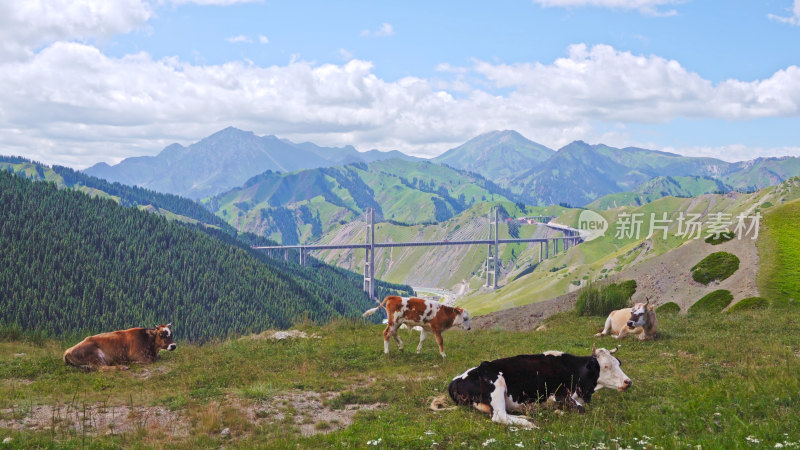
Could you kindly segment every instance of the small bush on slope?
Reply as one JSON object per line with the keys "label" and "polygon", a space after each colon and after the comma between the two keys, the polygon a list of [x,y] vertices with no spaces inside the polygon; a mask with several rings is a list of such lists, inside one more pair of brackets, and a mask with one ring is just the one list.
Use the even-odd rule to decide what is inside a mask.
{"label": "small bush on slope", "polygon": [[726,252],[717,252],[709,255],[691,268],[692,278],[698,282],[707,285],[713,281],[720,281],[725,279],[732,275],[739,268],[739,259],[736,255]]}
{"label": "small bush on slope", "polygon": [[703,311],[706,312],[719,312],[727,306],[728,306],[733,299],[732,294],[727,290],[716,290],[703,297],[689,308],[689,313],[695,313]]}
{"label": "small bush on slope", "polygon": [[676,314],[680,312],[681,308],[677,303],[673,302],[668,302],[655,309],[658,314]]}
{"label": "small bush on slope", "polygon": [[746,310],[757,309],[766,309],[769,305],[769,301],[762,297],[752,297],[743,299],[733,305],[729,308],[728,312],[734,312]]}

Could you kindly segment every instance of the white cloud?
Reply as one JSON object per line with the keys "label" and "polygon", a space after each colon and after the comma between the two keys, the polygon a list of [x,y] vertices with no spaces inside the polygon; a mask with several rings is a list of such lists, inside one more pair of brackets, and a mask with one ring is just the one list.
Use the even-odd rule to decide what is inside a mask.
{"label": "white cloud", "polygon": [[800,67],[792,66],[777,72],[767,79],[748,82],[736,80],[728,80],[715,85],[683,67],[676,61],[654,56],[640,56],[620,51],[606,45],[597,45],[589,48],[583,43],[569,47],[568,57],[558,59],[552,64],[529,63],[512,65],[494,64],[478,61],[473,69],[501,88],[512,89],[509,98],[521,105],[530,105],[531,109],[547,108],[555,117],[572,118],[586,118],[595,117],[608,122],[616,121],[646,123],[665,122],[678,117],[701,118],[745,119],[779,116],[795,116],[800,114]]}
{"label": "white cloud", "polygon": [[138,154],[154,154],[173,141],[188,144],[230,125],[261,134],[273,134],[295,140],[310,140],[323,145],[355,145],[360,149],[396,149],[422,156],[434,156],[482,132],[510,128],[555,149],[576,139],[615,144],[627,139],[615,126],[628,123],[666,123],[679,118],[746,120],[754,118],[800,116],[800,67],[789,66],[762,80],[712,83],[674,61],[655,56],[639,56],[603,45],[570,47],[566,56],[551,63],[499,64],[477,61],[470,67],[439,66],[445,75],[453,73],[455,81],[409,77],[393,81],[379,79],[371,62],[353,59],[341,64],[317,64],[294,58],[284,66],[260,67],[252,63],[195,64],[175,58],[154,59],[146,52],[111,58],[90,44],[58,41],[23,60],[0,62],[0,133],[3,137],[0,154],[19,154],[46,162],[84,167],[100,160],[112,162]]}
{"label": "white cloud", "polygon": [[755,147],[738,144],[715,147],[704,146],[682,147],[678,148],[670,147],[666,147],[660,150],[676,153],[687,156],[704,157],[711,157],[720,159],[730,162],[746,161],[762,157],[774,157],[789,156],[800,157],[800,147],[792,147],[788,146],[767,148],[768,147]]}
{"label": "white cloud", "polygon": [[60,40],[84,40],[109,38],[115,35],[129,32],[141,26],[152,17],[153,12],[150,3],[144,0],[42,0],[38,1],[0,1],[0,59],[16,59],[30,57],[36,48]]}
{"label": "white cloud", "polygon": [[659,8],[669,5],[680,4],[686,0],[533,0],[534,2],[546,7],[584,7],[588,6],[595,7],[601,7],[615,9],[637,10],[643,14],[661,16],[669,16],[677,14],[675,9],[661,10]]}
{"label": "white cloud", "polygon": [[194,4],[206,6],[228,6],[236,4],[260,2],[264,0],[159,0],[159,3],[164,3],[162,2],[168,1],[173,4],[179,5],[186,4]]}
{"label": "white cloud", "polygon": [[361,37],[386,37],[394,35],[395,33],[391,24],[387,23],[382,23],[378,29],[374,30],[364,29],[360,34]]}
{"label": "white cloud", "polygon": [[349,61],[353,59],[354,59],[354,54],[353,52],[343,48],[340,48],[338,51],[340,57],[345,61]]}
{"label": "white cloud", "polygon": [[794,0],[794,3],[792,11],[792,15],[788,17],[775,15],[773,14],[768,14],[769,18],[780,22],[785,23],[796,26],[800,26],[800,0]]}
{"label": "white cloud", "polygon": [[259,43],[263,44],[267,44],[269,43],[269,39],[265,36],[263,35],[259,35],[258,38]]}
{"label": "white cloud", "polygon": [[232,36],[225,39],[230,43],[253,43],[252,39],[244,35],[240,35]]}

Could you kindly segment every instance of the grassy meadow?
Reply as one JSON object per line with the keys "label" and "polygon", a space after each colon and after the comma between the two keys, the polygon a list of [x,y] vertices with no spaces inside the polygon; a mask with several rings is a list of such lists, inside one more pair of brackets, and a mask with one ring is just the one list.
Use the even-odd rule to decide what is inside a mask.
{"label": "grassy meadow", "polygon": [[[647,342],[591,337],[602,325],[603,317],[580,317],[571,312],[549,318],[542,332],[512,332],[496,330],[448,331],[444,336],[447,359],[440,358],[433,339],[428,338],[420,355],[414,353],[419,334],[400,330],[407,348],[400,352],[393,343],[388,357],[382,353],[381,326],[348,320],[321,327],[298,325],[312,337],[277,340],[247,337],[197,346],[180,341],[178,349],[150,366],[133,366],[130,371],[84,373],[63,364],[60,353],[75,341],[59,342],[6,332],[0,344],[0,439],[2,448],[220,447],[235,448],[687,448],[765,448],[800,446],[800,376],[800,338],[796,308],[731,313],[705,312],[691,315],[661,314],[659,339]],[[488,416],[465,407],[437,412],[428,409],[431,399],[445,392],[450,379],[487,359],[556,349],[586,356],[593,344],[610,348],[621,343],[618,355],[634,386],[627,392],[599,390],[585,414],[559,412],[547,406],[534,409],[529,415],[541,429],[527,430],[493,424]],[[75,429],[72,422],[83,420],[91,409],[122,411],[134,426],[114,433],[103,427]],[[319,410],[356,411],[350,427],[338,419],[319,419]],[[311,405],[298,399],[319,393],[322,405]],[[50,417],[32,419],[44,404],[51,407]]]}
{"label": "grassy meadow", "polygon": [[759,290],[767,299],[780,303],[800,304],[800,274],[797,270],[800,266],[800,200],[795,200],[783,205],[771,207],[766,210],[762,222],[763,227],[759,239],[759,248],[760,266],[758,282]]}

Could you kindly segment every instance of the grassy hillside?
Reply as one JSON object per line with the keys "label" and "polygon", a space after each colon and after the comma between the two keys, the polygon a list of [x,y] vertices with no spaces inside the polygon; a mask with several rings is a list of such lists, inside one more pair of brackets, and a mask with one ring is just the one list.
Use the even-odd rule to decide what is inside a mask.
{"label": "grassy hillside", "polygon": [[102,179],[87,175],[69,168],[55,165],[51,167],[19,157],[0,156],[0,169],[19,175],[31,180],[52,182],[60,188],[70,188],[94,196],[111,199],[123,206],[136,207],[152,213],[163,215],[169,219],[192,224],[201,224],[220,229],[231,234],[235,234],[235,230],[229,225],[199,204],[189,199],[170,194],[165,194],[138,187],[124,185],[116,182],[112,183]]}
{"label": "grassy hillside", "polygon": [[[491,292],[476,292],[458,303],[474,314],[480,314],[541,301],[571,292],[588,281],[608,278],[640,263],[674,250],[687,243],[688,239],[677,236],[680,215],[701,214],[698,220],[702,223],[700,240],[705,238],[714,215],[720,213],[729,214],[732,222],[740,212],[750,217],[759,211],[770,212],[770,205],[777,205],[798,197],[800,193],[800,180],[793,178],[779,185],[749,194],[733,193],[722,195],[709,194],[694,198],[666,197],[636,208],[625,207],[599,212],[609,223],[609,229],[604,236],[573,248],[563,254],[544,262],[517,279],[513,271],[507,279],[501,280],[501,289]],[[641,214],[637,220],[641,220],[639,237],[619,234],[621,217],[630,223],[632,214]],[[658,220],[667,212],[668,227],[666,240],[661,230],[657,230],[653,239],[646,239],[650,229],[651,212]],[[577,227],[580,210],[571,210],[556,219],[561,223]],[[538,247],[519,254],[521,259],[538,257]],[[709,253],[716,251],[710,245],[702,251]],[[685,268],[687,274],[692,264],[700,260],[702,256]]]}
{"label": "grassy hillside", "polygon": [[487,201],[508,201],[513,199],[513,195],[477,175],[424,161],[418,162],[395,159],[366,164],[360,163],[339,167],[309,170],[285,174],[267,172],[251,179],[245,185],[205,201],[211,210],[239,230],[256,233],[285,244],[313,241],[341,225],[361,217],[366,208],[376,208],[376,220],[410,224],[442,222],[460,213],[476,202]]}
{"label": "grassy hillside", "polygon": [[768,186],[776,185],[791,177],[800,175],[800,158],[792,157],[781,157],[777,158],[759,158],[751,161],[747,161],[733,164],[730,172],[722,178],[724,182],[738,189],[761,189]]}
{"label": "grassy hillside", "polygon": [[800,266],[800,212],[800,200],[794,200],[788,203],[767,209],[764,216],[763,226],[759,240],[759,252],[761,269],[759,273],[759,289],[768,300],[780,303],[800,304],[800,276],[797,271]]}
{"label": "grassy hillside", "polygon": [[[40,447],[309,448],[435,448],[774,448],[800,445],[796,406],[799,401],[800,335],[785,332],[794,326],[795,315],[770,313],[771,326],[763,327],[763,312],[659,316],[661,338],[651,342],[625,340],[617,354],[634,385],[625,393],[602,389],[595,394],[586,414],[570,412],[559,414],[548,406],[535,409],[530,417],[541,429],[527,430],[493,424],[487,415],[465,407],[437,413],[427,408],[433,398],[445,392],[450,379],[484,360],[555,349],[586,356],[594,343],[608,348],[620,342],[592,337],[603,319],[565,314],[549,318],[546,330],[537,333],[484,330],[446,332],[444,338],[448,358],[442,359],[429,339],[419,355],[412,353],[418,334],[402,332],[407,348],[399,353],[393,343],[389,357],[382,355],[381,326],[344,321],[322,327],[301,327],[312,338],[275,341],[263,337],[238,339],[200,346],[179,343],[178,348],[150,366],[133,366],[129,372],[83,373],[62,364],[61,352],[74,342],[31,340],[5,334],[0,347],[0,439],[11,438],[10,446],[22,448]],[[91,426],[75,432],[75,423]]]}
{"label": "grassy hillside", "polygon": [[333,318],[356,316],[374,303],[361,291],[361,276],[323,265],[313,269],[272,260],[221,232],[216,236],[167,221],[162,217],[118,205],[110,200],[86,195],[69,189],[57,189],[53,183],[32,182],[4,171],[0,171],[0,296],[0,324],[56,335],[174,322],[185,337],[196,341],[271,328],[285,328],[300,320],[308,319],[322,323]]}
{"label": "grassy hillside", "polygon": [[658,176],[640,185],[630,192],[623,192],[606,195],[586,205],[590,209],[609,209],[627,206],[639,206],[667,196],[680,197],[693,197],[710,193],[723,193],[731,191],[731,187],[716,179],[710,177],[688,176]]}

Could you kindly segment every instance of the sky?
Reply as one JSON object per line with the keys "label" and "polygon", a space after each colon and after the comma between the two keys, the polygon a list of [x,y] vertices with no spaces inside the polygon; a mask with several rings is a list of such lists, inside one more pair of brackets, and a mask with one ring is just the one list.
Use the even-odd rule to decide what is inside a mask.
{"label": "sky", "polygon": [[229,126],[264,135],[327,146],[353,145],[359,150],[398,150],[415,156],[433,157],[484,132],[513,129],[531,140],[557,150],[575,140],[620,147],[633,146],[736,161],[771,156],[800,155],[800,0],[562,0],[426,1],[70,0],[0,1],[0,153],[82,169],[99,162],[116,163],[127,157],[154,155],[173,142],[188,145]]}

